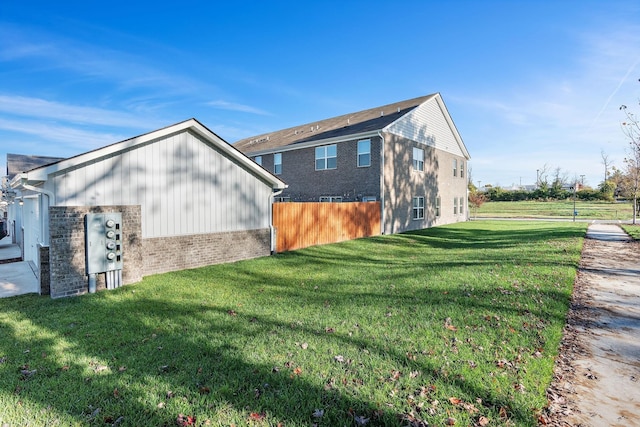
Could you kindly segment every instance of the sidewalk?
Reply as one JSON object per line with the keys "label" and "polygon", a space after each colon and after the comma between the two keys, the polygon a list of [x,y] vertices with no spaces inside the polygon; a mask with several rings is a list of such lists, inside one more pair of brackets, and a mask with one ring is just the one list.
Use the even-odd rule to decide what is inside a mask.
{"label": "sidewalk", "polygon": [[552,412],[561,413],[559,426],[640,426],[640,243],[634,241],[615,224],[591,224],[588,230],[582,254],[580,269],[577,276],[572,304],[564,334],[562,348],[557,362],[556,378],[549,392]]}
{"label": "sidewalk", "polygon": [[[0,263],[0,298],[14,296],[29,293],[39,293],[39,286],[37,278],[28,263],[20,261],[18,262]],[[0,261],[13,260],[21,258],[21,251],[19,247],[11,243],[11,236],[0,240]]]}

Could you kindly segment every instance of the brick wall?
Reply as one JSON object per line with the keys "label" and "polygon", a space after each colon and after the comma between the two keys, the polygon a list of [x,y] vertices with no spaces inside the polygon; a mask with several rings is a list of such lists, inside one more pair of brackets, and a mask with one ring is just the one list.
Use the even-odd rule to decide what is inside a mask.
{"label": "brick wall", "polygon": [[[84,219],[87,213],[122,212],[123,256],[124,263],[123,270],[123,284],[135,283],[142,279],[142,253],[141,210],[140,206],[101,206],[79,207],[61,207],[55,206],[49,208],[50,245],[49,249],[50,269],[50,294],[52,298],[64,297],[83,294],[88,292],[88,278],[85,272],[85,242]],[[106,288],[104,274],[99,274],[97,278],[97,290]]]}
{"label": "brick wall", "polygon": [[[380,201],[380,137],[371,138],[371,165],[367,167],[357,167],[357,139],[337,143],[337,169],[315,171],[315,146],[296,150],[282,152],[282,174],[278,176],[290,186],[280,195],[290,197],[290,201],[303,202],[312,202],[319,201],[319,196],[342,196],[344,201],[362,201],[363,196],[374,196]],[[273,172],[273,154],[264,154],[262,164],[265,169]]]}
{"label": "brick wall", "polygon": [[39,273],[40,291],[40,295],[50,295],[50,248],[46,246],[38,245],[39,259],[39,267],[40,265]]}
{"label": "brick wall", "polygon": [[270,229],[265,229],[255,230],[191,235],[143,239],[144,262],[143,275],[148,275],[199,267],[215,264],[270,255]]}

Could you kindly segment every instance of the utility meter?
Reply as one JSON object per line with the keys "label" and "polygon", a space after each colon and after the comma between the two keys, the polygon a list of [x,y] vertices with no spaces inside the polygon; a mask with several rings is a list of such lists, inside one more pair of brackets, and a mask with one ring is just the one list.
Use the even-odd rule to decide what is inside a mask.
{"label": "utility meter", "polygon": [[122,270],[123,266],[122,251],[122,213],[101,213],[99,214],[87,214],[85,218],[86,254],[86,273],[87,275],[118,270]]}

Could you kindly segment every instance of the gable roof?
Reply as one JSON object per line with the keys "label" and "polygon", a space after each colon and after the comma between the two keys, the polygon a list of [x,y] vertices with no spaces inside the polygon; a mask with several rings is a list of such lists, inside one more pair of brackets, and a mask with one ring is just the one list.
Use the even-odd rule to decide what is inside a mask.
{"label": "gable roof", "polygon": [[271,185],[273,189],[286,189],[286,184],[274,175],[257,164],[196,120],[193,118],[176,124],[113,144],[50,164],[36,168],[24,173],[17,174],[11,182],[11,187],[16,188],[22,184],[36,184],[47,180],[50,174],[64,171],[71,168],[76,168],[99,159],[152,142],[161,138],[184,131],[189,131],[199,136],[222,152],[238,164]]}
{"label": "gable roof", "polygon": [[268,152],[278,148],[351,135],[374,133],[383,129],[427,101],[440,96],[436,93],[365,110],[335,117],[260,135],[240,140],[232,144],[239,150],[246,153]]}
{"label": "gable roof", "polygon": [[7,153],[7,176],[9,180],[17,174],[31,170],[35,168],[51,164],[63,160],[63,158],[42,156],[26,155]]}

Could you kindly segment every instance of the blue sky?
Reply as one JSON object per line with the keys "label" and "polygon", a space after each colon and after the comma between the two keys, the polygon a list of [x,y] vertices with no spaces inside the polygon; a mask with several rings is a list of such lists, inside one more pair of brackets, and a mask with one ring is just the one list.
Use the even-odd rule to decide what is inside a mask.
{"label": "blue sky", "polygon": [[640,114],[640,4],[637,0],[437,1],[241,1],[121,2],[0,0],[0,168],[6,169],[6,152],[68,157],[194,117],[228,142],[271,131],[432,93],[440,92],[472,157],[470,170],[475,183],[506,186],[535,183],[537,169],[560,170],[570,178],[583,175],[586,184],[595,186],[603,180],[602,150],[620,168],[628,146],[619,127],[624,118],[618,108],[623,103]]}

